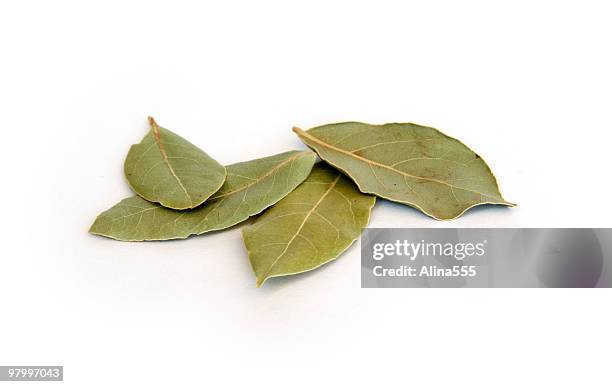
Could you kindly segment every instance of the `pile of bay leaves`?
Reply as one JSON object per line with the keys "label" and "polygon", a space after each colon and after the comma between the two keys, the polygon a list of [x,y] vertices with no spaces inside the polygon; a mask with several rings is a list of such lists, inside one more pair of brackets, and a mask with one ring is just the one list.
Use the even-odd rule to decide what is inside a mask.
{"label": "pile of bay leaves", "polygon": [[[459,141],[432,128],[409,123],[372,125],[356,122],[347,122],[320,126],[306,131],[296,128],[292,129],[311,150],[291,151],[259,159],[223,166],[197,147],[149,118],[151,129],[141,142],[132,146],[125,161],[124,169],[129,185],[136,194],[123,200],[97,217],[89,232],[123,241],[144,241],[179,239],[233,226],[257,215],[241,231],[258,287],[271,277],[295,274],[314,269],[336,258],[354,242],[368,223],[376,196],[411,206],[436,219],[443,220],[456,218],[472,207],[483,204],[514,205],[503,199],[494,176],[482,158]],[[317,154],[323,162],[316,163]]]}

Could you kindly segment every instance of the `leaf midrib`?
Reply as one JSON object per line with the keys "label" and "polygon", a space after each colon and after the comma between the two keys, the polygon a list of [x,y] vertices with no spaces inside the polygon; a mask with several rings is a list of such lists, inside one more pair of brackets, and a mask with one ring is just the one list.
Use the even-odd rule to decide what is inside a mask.
{"label": "leaf midrib", "polygon": [[235,193],[240,192],[260,182],[280,169],[280,168],[288,163],[293,161],[301,157],[305,157],[309,154],[306,152],[300,152],[300,153],[278,164],[263,175],[260,176],[251,182],[239,188],[229,192],[221,194],[217,196],[213,195],[209,200],[214,200],[235,194]]}
{"label": "leaf midrib", "polygon": [[149,121],[153,132],[153,136],[154,140],[158,146],[164,162],[177,182],[189,201],[191,207],[195,206],[194,205],[193,201],[179,177],[178,177],[169,161],[168,157],[164,149],[163,144],[159,130],[160,128],[153,118],[149,117]]}
{"label": "leaf midrib", "polygon": [[293,130],[298,136],[306,138],[320,145],[329,149],[334,150],[352,157],[371,165],[374,165],[402,175],[406,177],[419,180],[423,180],[440,184],[450,187],[474,193],[488,197],[495,197],[485,193],[454,185],[437,179],[414,175],[405,172],[384,164],[371,160],[325,142],[311,135],[299,128],[294,127]]}
{"label": "leaf midrib", "polygon": [[[317,208],[323,201],[336,185],[342,175],[339,172],[337,178],[331,182],[330,185],[320,198],[314,205],[306,214],[302,222],[294,234],[291,238],[287,243],[285,248],[277,257],[268,268],[261,278],[265,281],[274,267],[285,254],[295,239],[300,233],[307,221]],[[262,281],[260,284],[264,282]]]}

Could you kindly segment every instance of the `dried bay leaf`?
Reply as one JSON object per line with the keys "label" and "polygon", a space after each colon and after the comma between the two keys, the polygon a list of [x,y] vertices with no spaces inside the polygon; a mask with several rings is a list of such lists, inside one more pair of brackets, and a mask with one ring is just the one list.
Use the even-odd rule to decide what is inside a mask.
{"label": "dried bay leaf", "polygon": [[316,151],[322,159],[346,173],[357,185],[361,191],[415,207],[431,217],[440,220],[456,218],[472,207],[484,204],[515,205],[503,199],[494,176],[484,160],[461,142],[445,135],[436,129],[409,123],[394,123],[382,125],[372,125],[356,122],[347,122],[321,126],[305,131],[298,128],[293,129],[303,142]]}
{"label": "dried bay leaf", "polygon": [[268,278],[299,273],[312,270],[336,258],[354,242],[368,223],[371,211],[376,197],[360,193],[353,183],[339,172],[321,163],[314,167],[309,177],[295,190],[264,213],[252,224],[243,228],[243,238],[256,278],[257,286],[261,286]]}
{"label": "dried bay leaf", "polygon": [[223,185],[226,177],[226,171],[224,167],[194,145],[176,134],[158,125],[150,116],[149,119],[151,129],[139,144],[132,144],[123,167],[130,186],[138,195],[149,201],[159,203],[166,207],[174,209],[188,209],[197,207],[205,201]]}
{"label": "dried bay leaf", "polygon": [[227,178],[221,189],[215,193],[201,206],[191,210],[180,211],[169,209],[136,196],[125,199],[113,207],[99,215],[90,229],[91,233],[125,241],[164,240],[185,238],[191,235],[228,228],[258,213],[283,198],[308,177],[317,157],[312,151],[289,151],[281,154],[231,165],[227,167]]}

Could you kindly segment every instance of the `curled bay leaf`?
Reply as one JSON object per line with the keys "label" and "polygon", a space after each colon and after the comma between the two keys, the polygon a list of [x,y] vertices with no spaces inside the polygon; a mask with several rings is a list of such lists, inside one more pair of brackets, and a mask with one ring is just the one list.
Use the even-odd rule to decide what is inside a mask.
{"label": "curled bay leaf", "polygon": [[346,173],[357,185],[362,192],[374,194],[383,198],[409,205],[438,220],[443,220],[456,218],[472,207],[484,204],[515,205],[503,199],[493,174],[482,158],[458,140],[445,135],[436,129],[409,123],[394,123],[382,125],[371,125],[355,121],[321,126],[305,131],[298,128],[293,129],[303,142],[316,151],[322,159]]}
{"label": "curled bay leaf", "polygon": [[368,223],[371,211],[376,197],[360,193],[352,182],[337,171],[323,164],[317,164],[313,169],[309,177],[295,190],[264,213],[252,224],[243,228],[243,238],[256,278],[256,286],[261,286],[268,278],[299,273],[312,270],[336,258],[354,242]]}
{"label": "curled bay leaf", "polygon": [[225,168],[196,146],[174,133],[158,125],[150,116],[149,119],[151,129],[139,144],[132,145],[127,156],[124,166],[124,171],[130,186],[137,194],[146,200],[159,203],[166,207],[174,209],[188,209],[197,207],[205,201],[223,185],[226,177]]}
{"label": "curled bay leaf", "polygon": [[284,197],[307,178],[316,160],[316,155],[310,151],[289,151],[281,154],[231,165],[227,167],[227,178],[220,190],[213,194],[209,200],[195,209],[180,211],[169,209],[136,196],[125,199],[113,207],[99,215],[90,229],[91,233],[125,241],[164,240],[185,238],[191,235],[227,228],[245,220],[250,216],[257,214]]}

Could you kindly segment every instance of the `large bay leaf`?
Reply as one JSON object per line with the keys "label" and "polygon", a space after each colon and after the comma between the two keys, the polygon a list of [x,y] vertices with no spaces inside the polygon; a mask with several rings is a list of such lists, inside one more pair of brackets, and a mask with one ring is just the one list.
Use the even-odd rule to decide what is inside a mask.
{"label": "large bay leaf", "polygon": [[371,193],[384,198],[412,206],[439,220],[456,218],[472,207],[483,204],[515,205],[503,199],[494,176],[484,160],[461,142],[442,133],[436,129],[409,123],[394,123],[382,125],[372,125],[356,122],[346,122],[321,126],[305,131],[298,128],[293,129],[303,142],[316,151],[322,159],[341,170],[354,180],[362,192]]}
{"label": "large bay leaf", "polygon": [[128,181],[133,190],[143,198],[153,202],[157,202],[168,208],[179,209],[187,209],[196,207],[205,201],[223,185],[226,177],[225,168],[200,149],[176,134],[158,125],[150,116],[149,119],[151,129],[139,144],[134,144],[130,149],[125,162],[124,169]]}
{"label": "large bay leaf", "polygon": [[375,202],[375,196],[361,194],[352,182],[337,171],[323,164],[318,164],[313,169],[308,179],[295,190],[264,213],[252,224],[243,228],[243,237],[256,278],[257,286],[261,286],[268,278],[299,273],[314,269],[336,258],[357,239],[363,228],[367,226],[371,210]]}
{"label": "large bay leaf", "polygon": [[181,211],[169,209],[136,196],[125,199],[113,207],[99,215],[90,229],[91,233],[126,241],[163,240],[185,238],[191,235],[230,227],[260,212],[284,197],[307,178],[317,157],[312,151],[291,151],[273,156],[234,164],[227,167],[227,178],[221,189],[202,205],[194,209]]}

